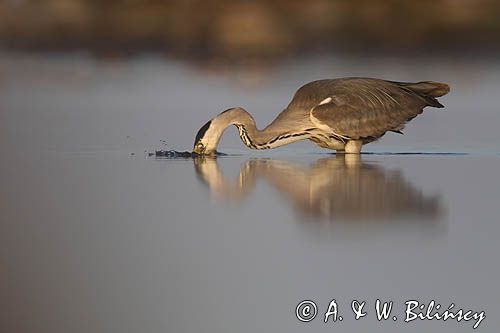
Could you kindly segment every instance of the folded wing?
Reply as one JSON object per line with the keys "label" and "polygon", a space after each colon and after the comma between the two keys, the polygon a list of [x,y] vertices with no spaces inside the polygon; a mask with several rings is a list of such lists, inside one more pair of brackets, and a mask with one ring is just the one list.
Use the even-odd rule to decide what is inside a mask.
{"label": "folded wing", "polygon": [[[425,106],[443,107],[434,97],[441,94],[444,90],[449,91],[448,85],[430,82],[414,83],[403,83],[369,79],[351,79],[339,83],[335,81],[334,94],[324,99],[311,109],[311,120],[331,129],[331,131],[337,135],[356,140],[361,139],[377,138],[389,131],[399,132],[404,128],[404,124],[422,112]],[[425,92],[433,92],[428,94]]]}

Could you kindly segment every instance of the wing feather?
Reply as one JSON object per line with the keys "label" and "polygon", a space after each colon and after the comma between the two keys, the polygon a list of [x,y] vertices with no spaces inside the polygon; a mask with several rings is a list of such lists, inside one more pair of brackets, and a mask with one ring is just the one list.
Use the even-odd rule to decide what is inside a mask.
{"label": "wing feather", "polygon": [[311,115],[315,121],[327,126],[336,134],[354,139],[380,137],[388,131],[401,131],[407,121],[412,119],[422,112],[427,103],[424,97],[403,88],[394,83],[382,80],[370,79],[350,79],[343,82],[336,82],[331,87],[331,95],[325,98],[326,91],[323,91],[322,99],[331,97],[331,102],[313,106],[311,110]]}

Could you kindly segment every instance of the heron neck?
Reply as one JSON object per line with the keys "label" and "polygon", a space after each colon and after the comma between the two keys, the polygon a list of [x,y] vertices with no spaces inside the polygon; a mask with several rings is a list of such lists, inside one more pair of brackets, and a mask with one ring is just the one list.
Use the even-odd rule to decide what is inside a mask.
{"label": "heron neck", "polygon": [[284,129],[278,124],[274,122],[262,130],[259,130],[256,125],[254,118],[245,110],[240,108],[236,108],[225,112],[220,115],[226,126],[235,125],[238,129],[240,137],[244,144],[253,149],[269,149],[274,148],[297,141],[302,140],[307,133],[300,133]]}

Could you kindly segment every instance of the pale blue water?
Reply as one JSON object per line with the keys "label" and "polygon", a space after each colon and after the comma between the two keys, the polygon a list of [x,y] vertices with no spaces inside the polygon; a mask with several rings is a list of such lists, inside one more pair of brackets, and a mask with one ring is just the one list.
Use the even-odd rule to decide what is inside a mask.
{"label": "pale blue water", "polygon": [[[83,56],[42,58],[23,55],[3,54],[0,58],[0,245],[0,329],[6,332],[332,332],[471,332],[474,322],[415,321],[404,324],[404,301],[415,299],[427,303],[434,299],[442,305],[487,312],[477,332],[494,332],[499,325],[498,252],[500,180],[499,117],[496,101],[500,85],[499,64],[455,60],[311,59],[264,71],[265,80],[203,72],[181,64],[148,57],[122,62],[97,61]],[[234,129],[227,132],[220,150],[231,155],[215,159],[167,159],[148,157],[145,151],[160,149],[190,150],[195,132],[209,118],[229,106],[242,105],[254,114],[261,127],[273,118],[300,85],[314,78],[361,75],[403,80],[433,80],[451,83],[452,93],[442,99],[445,110],[428,110],[409,124],[404,135],[389,135],[367,148],[361,159],[336,157],[305,142],[268,152],[250,152],[241,145]],[[301,323],[295,316],[295,306],[305,298],[316,301],[320,314],[310,323]],[[373,309],[377,299],[393,301],[397,321],[377,322]],[[331,299],[337,300],[344,321],[326,324],[321,321]],[[350,309],[351,300],[367,301],[368,316],[356,322]]]}

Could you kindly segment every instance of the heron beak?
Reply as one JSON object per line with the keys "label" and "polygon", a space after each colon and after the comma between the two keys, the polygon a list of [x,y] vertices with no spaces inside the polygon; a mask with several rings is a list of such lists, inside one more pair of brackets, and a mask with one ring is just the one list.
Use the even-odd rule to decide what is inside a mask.
{"label": "heron beak", "polygon": [[193,149],[193,153],[200,155],[206,155],[211,154],[211,151],[207,151],[207,147],[206,146],[200,147],[197,145],[195,145]]}
{"label": "heron beak", "polygon": [[193,150],[193,153],[200,155],[203,154],[203,150],[198,148],[198,147],[195,146]]}

